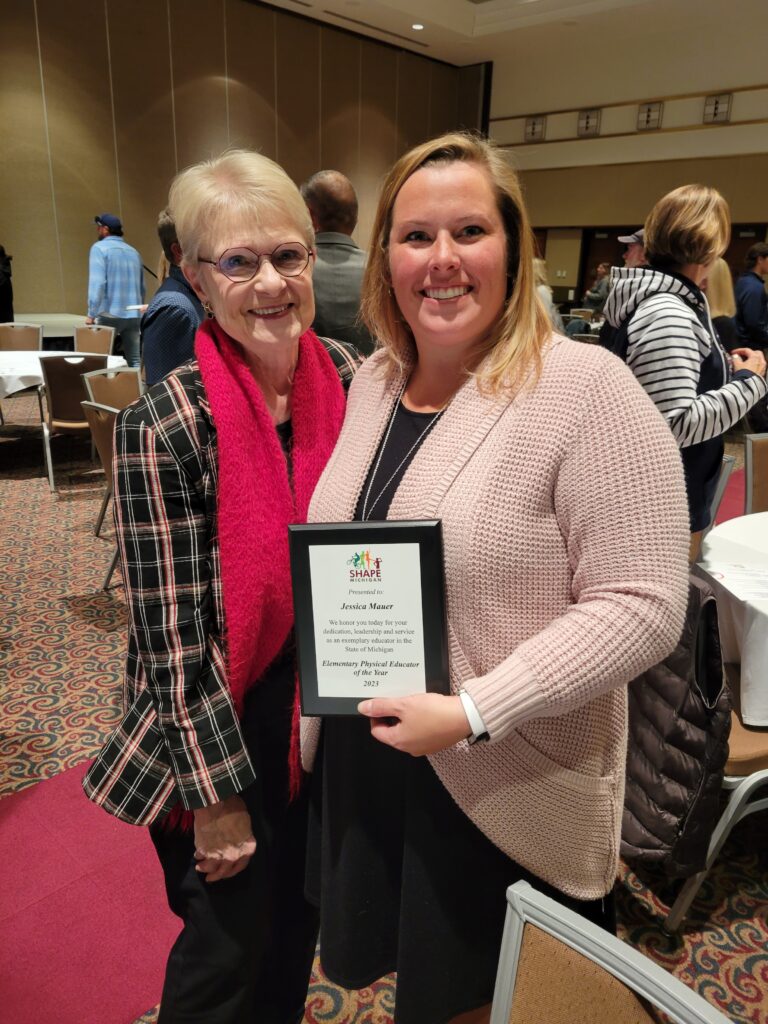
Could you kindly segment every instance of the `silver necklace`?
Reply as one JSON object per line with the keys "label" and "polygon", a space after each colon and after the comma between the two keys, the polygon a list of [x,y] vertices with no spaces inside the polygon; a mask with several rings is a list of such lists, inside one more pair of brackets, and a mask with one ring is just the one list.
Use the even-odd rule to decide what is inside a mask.
{"label": "silver necklace", "polygon": [[447,406],[435,413],[383,486],[374,500],[368,505],[370,499],[372,486],[377,474],[393,425],[395,418],[407,385],[407,379],[401,388],[396,401],[372,472],[370,476],[363,503],[361,521],[365,522],[369,519],[374,509],[395,477],[414,451],[422,442],[443,414]]}

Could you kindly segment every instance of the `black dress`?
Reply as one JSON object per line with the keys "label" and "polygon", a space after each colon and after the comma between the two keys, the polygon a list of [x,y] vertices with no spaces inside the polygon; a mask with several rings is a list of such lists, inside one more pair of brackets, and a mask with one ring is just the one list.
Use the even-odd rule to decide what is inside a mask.
{"label": "black dress", "polygon": [[[425,757],[413,757],[373,740],[366,718],[325,718],[312,782],[306,895],[321,905],[320,953],[323,969],[330,980],[348,989],[365,987],[384,974],[397,970],[396,1023],[401,1024],[442,1024],[456,1015],[491,1002],[506,907],[505,890],[521,878],[597,923],[615,931],[613,898],[583,902],[568,898],[522,868],[496,847],[457,806]],[[407,467],[430,430],[434,414],[413,413],[400,404],[397,409],[381,459],[375,458],[359,499],[355,517],[361,518],[364,504],[371,518],[383,519]]]}
{"label": "black dress", "polygon": [[[255,1020],[262,1024],[298,1024],[302,1019],[317,937],[317,910],[304,899],[302,888],[305,863],[308,793],[289,801],[289,759],[295,686],[295,661],[292,636],[280,654],[246,695],[240,727],[257,779],[240,795],[250,816],[257,847],[246,868],[233,877],[209,884],[195,871],[194,834],[154,823],[149,830],[163,869],[169,906],[185,924],[169,955],[158,1023],[204,1022],[208,1024],[241,1024]],[[291,421],[276,426],[291,476]]]}

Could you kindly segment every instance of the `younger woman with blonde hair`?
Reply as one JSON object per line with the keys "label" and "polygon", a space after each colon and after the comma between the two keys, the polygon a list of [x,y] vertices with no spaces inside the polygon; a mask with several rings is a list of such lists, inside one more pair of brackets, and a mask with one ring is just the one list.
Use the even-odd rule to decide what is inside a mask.
{"label": "younger woman with blonde hair", "polygon": [[507,886],[521,877],[610,928],[624,780],[627,681],[668,653],[678,639],[686,602],[686,513],[680,464],[672,438],[626,367],[597,346],[582,346],[554,333],[535,288],[532,235],[516,174],[492,143],[453,133],[415,147],[398,161],[385,181],[375,221],[362,303],[367,322],[382,347],[358,371],[338,445],[311,501],[310,521],[440,518],[443,530],[451,694],[418,693],[394,699],[377,696],[360,701],[358,718],[307,719],[301,732],[304,765],[315,770],[307,891],[321,903],[322,965],[333,982],[360,988],[393,969],[397,971],[396,1024],[487,1021],[502,931]]}

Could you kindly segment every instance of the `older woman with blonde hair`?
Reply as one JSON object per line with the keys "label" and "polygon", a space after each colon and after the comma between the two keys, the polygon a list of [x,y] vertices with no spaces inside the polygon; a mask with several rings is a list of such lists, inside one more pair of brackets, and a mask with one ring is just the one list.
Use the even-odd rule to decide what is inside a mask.
{"label": "older woman with blonde hair", "polygon": [[241,1024],[245,1021],[291,1024],[301,1021],[317,933],[317,914],[303,897],[307,800],[301,792],[297,740],[293,743],[295,677],[287,525],[304,519],[312,491],[337,438],[344,412],[344,390],[358,361],[350,348],[313,335],[313,229],[299,191],[280,167],[257,153],[234,151],[184,170],[170,188],[170,207],[183,253],[182,269],[209,314],[195,339],[195,359],[172,372],[118,417],[115,435],[115,514],[129,617],[125,715],[85,777],[88,797],[125,822],[148,827],[164,871],[169,904],[184,924],[169,956],[159,1018],[160,1024]]}
{"label": "older woman with blonde hair", "polygon": [[730,211],[724,198],[716,189],[702,185],[684,185],[658,200],[644,225],[647,266],[617,270],[605,309],[606,320],[617,330],[614,351],[623,358],[664,417],[681,449],[689,504],[692,559],[697,553],[701,533],[710,521],[710,509],[724,450],[722,435],[735,424],[766,394],[764,354],[745,347],[731,350],[732,369],[718,339],[701,286],[715,262],[726,250],[730,234]]}
{"label": "older woman with blonde hair", "polygon": [[342,435],[311,502],[312,521],[440,518],[444,542],[451,693],[361,700],[359,717],[303,721],[302,750],[305,766],[314,768],[307,891],[320,901],[322,966],[333,981],[354,989],[397,970],[397,1024],[487,1020],[502,931],[507,885],[522,878],[612,928],[612,889],[617,869],[626,737],[626,682],[667,654],[677,641],[686,604],[686,516],[682,475],[673,438],[626,367],[597,346],[585,347],[555,333],[536,293],[532,236],[517,176],[493,144],[468,135],[450,134],[418,146],[400,158],[385,181],[373,229],[362,304],[367,323],[381,345],[354,380]]}

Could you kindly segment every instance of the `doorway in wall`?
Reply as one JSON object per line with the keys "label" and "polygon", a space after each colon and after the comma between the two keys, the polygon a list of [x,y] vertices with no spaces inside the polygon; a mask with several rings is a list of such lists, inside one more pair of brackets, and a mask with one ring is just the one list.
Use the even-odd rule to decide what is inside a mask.
{"label": "doorway in wall", "polygon": [[627,246],[618,241],[618,236],[627,236],[637,231],[641,225],[634,224],[627,226],[615,226],[584,229],[582,243],[577,295],[581,297],[591,287],[595,277],[596,266],[604,261],[619,267],[624,266],[622,256]]}

